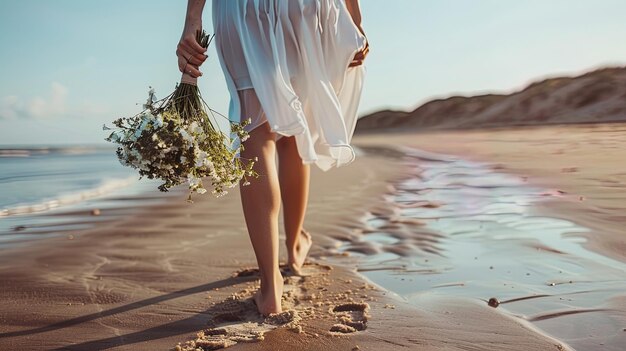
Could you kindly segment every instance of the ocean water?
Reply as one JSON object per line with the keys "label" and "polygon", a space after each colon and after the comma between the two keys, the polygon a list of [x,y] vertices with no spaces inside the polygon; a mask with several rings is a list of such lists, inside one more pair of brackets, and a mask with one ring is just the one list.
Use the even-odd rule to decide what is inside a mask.
{"label": "ocean water", "polygon": [[[144,179],[140,180],[135,170],[122,166],[117,159],[114,147],[73,146],[69,147],[8,147],[0,148],[0,245],[5,246],[10,243],[19,242],[38,237],[57,234],[64,231],[86,228],[99,221],[109,219],[109,216],[91,216],[88,222],[84,220],[84,214],[96,209],[100,210],[136,206],[132,199],[144,194],[144,199],[157,199],[165,196],[156,189],[159,183],[153,180]],[[76,216],[83,212],[83,216]]]}

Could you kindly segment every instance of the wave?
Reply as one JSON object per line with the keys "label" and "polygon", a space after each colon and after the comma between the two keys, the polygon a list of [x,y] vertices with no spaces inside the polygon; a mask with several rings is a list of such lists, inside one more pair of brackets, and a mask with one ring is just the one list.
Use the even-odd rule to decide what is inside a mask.
{"label": "wave", "polygon": [[60,147],[57,146],[53,147],[0,147],[0,158],[5,157],[22,157],[39,156],[53,154],[75,155],[88,154],[115,149],[109,146],[70,146]]}
{"label": "wave", "polygon": [[46,199],[41,202],[0,209],[0,217],[4,217],[43,212],[55,209],[64,206],[76,204],[94,198],[109,194],[121,188],[127,187],[137,182],[137,176],[133,176],[125,178],[110,179],[102,182],[97,186],[93,188],[60,195],[52,199]]}

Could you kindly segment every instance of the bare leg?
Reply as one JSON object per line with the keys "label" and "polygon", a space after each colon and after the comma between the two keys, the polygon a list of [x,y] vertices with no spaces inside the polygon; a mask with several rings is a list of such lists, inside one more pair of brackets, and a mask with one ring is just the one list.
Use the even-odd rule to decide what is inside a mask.
{"label": "bare leg", "polygon": [[312,243],[310,234],[303,229],[303,224],[308,200],[310,173],[310,166],[307,164],[303,164],[298,152],[294,137],[282,137],[277,143],[277,148],[279,159],[279,176],[281,196],[283,204],[284,220],[288,258],[288,264],[294,274],[301,275],[301,268],[305,260]]}
{"label": "bare leg", "polygon": [[278,218],[280,207],[280,200],[278,180],[275,159],[276,152],[275,135],[270,130],[268,124],[264,123],[252,131],[248,140],[244,142],[244,149],[241,156],[249,159],[259,157],[254,167],[260,176],[256,179],[250,179],[250,186],[240,186],[241,200],[246,223],[259,268],[261,281],[261,288],[254,296],[259,312],[265,314],[281,312],[281,300],[283,289],[283,279],[279,269],[279,260]]}

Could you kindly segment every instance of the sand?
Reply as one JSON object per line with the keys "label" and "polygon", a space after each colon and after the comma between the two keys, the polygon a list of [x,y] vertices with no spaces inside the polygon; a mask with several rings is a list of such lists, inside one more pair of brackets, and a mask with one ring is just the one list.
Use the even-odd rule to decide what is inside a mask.
{"label": "sand", "polygon": [[[455,131],[395,134],[393,140],[401,147],[408,146],[420,149],[418,170],[414,177],[420,179],[420,186],[442,186],[442,178],[422,162],[431,155],[452,155],[452,165],[460,155],[462,162],[450,168],[447,175],[460,182],[446,184],[444,190],[458,192],[469,189],[467,201],[474,204],[472,195],[480,194],[480,200],[490,193],[497,194],[505,189],[506,200],[525,187],[531,189],[515,200],[524,203],[529,198],[543,198],[534,202],[528,213],[517,214],[500,212],[519,209],[526,211],[525,206],[502,207],[496,200],[481,217],[481,225],[495,225],[497,215],[506,221],[524,221],[527,237],[515,232],[516,240],[495,240],[482,246],[494,246],[484,257],[474,257],[489,263],[482,266],[484,278],[478,282],[499,281],[511,285],[520,295],[509,295],[498,304],[509,313],[530,322],[578,350],[622,350],[626,344],[626,264],[626,237],[624,230],[626,199],[624,149],[626,127],[621,124],[536,127],[459,132]],[[502,294],[495,286],[481,287],[471,281],[476,265],[469,260],[457,260],[469,267],[459,270],[470,279],[469,284],[461,279],[458,283],[465,294],[489,302],[488,290]],[[383,145],[389,143],[390,135],[360,137],[359,142],[366,145]],[[444,243],[446,239],[434,238],[444,254],[451,246]],[[535,261],[520,268],[516,263],[525,257]],[[427,284],[426,279],[417,276],[416,283]],[[429,189],[424,198],[441,191]],[[501,230],[495,237],[513,235]],[[475,183],[469,187],[462,186],[468,181]],[[472,247],[466,247],[465,252],[472,252]],[[428,203],[417,203],[421,208]],[[447,287],[441,284],[435,290]],[[453,241],[463,241],[462,236]]]}
{"label": "sand", "polygon": [[[569,346],[545,333],[528,321],[492,307],[480,299],[423,293],[410,302],[372,283],[356,272],[356,258],[337,251],[342,236],[347,238],[363,227],[367,214],[387,212],[385,196],[408,173],[398,151],[387,146],[409,145],[497,162],[505,171],[524,173],[533,181],[564,190],[572,200],[571,205],[546,204],[545,211],[557,212],[608,229],[601,235],[590,236],[589,245],[600,252],[623,259],[624,238],[619,236],[621,189],[604,191],[607,178],[619,184],[618,172],[611,165],[620,158],[600,150],[620,144],[619,132],[612,140],[594,139],[592,130],[581,130],[576,138],[572,130],[542,129],[534,134],[512,131],[357,137],[357,145],[369,146],[352,165],[326,173],[314,171],[309,211],[305,226],[315,240],[305,278],[285,275],[284,314],[265,319],[257,314],[250,299],[258,284],[253,252],[248,239],[236,191],[219,200],[199,196],[194,204],[186,204],[184,192],[170,198],[165,204],[142,207],[130,218],[100,224],[97,229],[71,232],[0,252],[0,349],[119,350],[189,350],[194,344],[207,350],[225,346],[233,350],[387,350],[405,349],[432,350],[567,350]],[[591,208],[602,217],[581,216],[581,202],[574,197],[582,195],[587,210]],[[624,307],[624,299],[616,299],[613,303]],[[281,245],[281,260],[287,257]],[[92,209],[85,209],[86,219]]]}
{"label": "sand", "polygon": [[[527,181],[562,193],[560,197],[566,201],[552,202],[543,209],[558,213],[559,217],[575,220],[580,224],[592,227],[594,232],[590,233],[588,245],[604,254],[622,261],[626,261],[626,236],[623,232],[624,210],[626,206],[626,165],[624,151],[626,147],[626,124],[600,124],[532,127],[467,131],[446,131],[395,135],[394,140],[400,144],[413,146],[425,150],[447,154],[459,155],[467,159],[488,162],[503,171],[523,176]],[[364,143],[377,145],[386,143],[390,136],[368,136],[360,139]]]}

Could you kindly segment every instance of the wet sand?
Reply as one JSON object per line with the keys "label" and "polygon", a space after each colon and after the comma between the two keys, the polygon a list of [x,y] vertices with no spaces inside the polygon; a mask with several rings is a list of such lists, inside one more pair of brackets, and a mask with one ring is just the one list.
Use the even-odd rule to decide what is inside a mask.
{"label": "wet sand", "polygon": [[[545,285],[548,270],[572,257],[561,258],[548,255],[560,243],[539,243],[528,237],[515,241],[500,239],[495,247],[487,234],[453,233],[459,223],[449,222],[450,228],[432,226],[454,198],[454,170],[477,171],[503,173],[499,186],[521,192],[520,197],[537,195],[532,191],[549,187],[527,175],[529,182],[538,186],[527,189],[506,183],[519,168],[507,168],[505,151],[494,161],[502,165],[485,169],[456,157],[450,162],[428,160],[423,154],[408,156],[402,148],[388,148],[389,144],[427,148],[443,137],[439,134],[418,139],[423,145],[414,144],[415,136],[358,137],[357,144],[364,146],[355,164],[326,173],[314,172],[306,227],[313,235],[314,242],[307,277],[286,277],[285,314],[266,320],[255,313],[250,298],[258,284],[253,253],[245,230],[237,192],[218,200],[199,196],[195,204],[186,204],[183,192],[160,204],[142,208],[132,218],[102,223],[95,229],[73,231],[2,251],[0,258],[0,349],[123,350],[187,349],[194,339],[207,350],[221,344],[235,350],[360,350],[394,350],[403,348],[425,350],[566,350],[575,330],[559,318],[545,318],[541,310],[554,311],[555,300],[518,299],[543,293],[535,288],[574,287],[570,284]],[[597,316],[601,327],[606,314],[614,315],[617,330],[626,299],[615,293],[609,298],[600,291],[596,302],[591,294],[578,301],[594,301],[584,308],[599,310],[580,315]],[[450,196],[435,192],[433,198],[421,197],[418,180],[438,179],[431,163],[440,163]],[[579,214],[561,204],[564,196],[556,191],[555,201],[528,204],[527,209],[555,219],[560,210],[577,219]],[[505,252],[512,256],[524,253],[539,260],[533,267],[522,260],[512,267],[504,267]],[[519,142],[510,154],[521,160],[524,147],[536,154],[533,140]],[[621,239],[609,235],[591,240],[590,249],[601,248],[610,238],[617,242]],[[435,151],[467,155],[466,143]],[[463,201],[457,201],[450,218],[477,215],[461,212]],[[508,278],[517,288],[508,293],[496,283]],[[495,296],[502,304],[497,308],[489,307],[487,300]],[[598,332],[583,341],[599,344]],[[396,266],[399,257],[416,266]],[[475,157],[491,159],[476,146]],[[572,265],[588,269],[588,262],[579,263],[574,257]],[[594,230],[589,223],[573,221],[575,225]],[[623,336],[613,334],[608,347]],[[481,245],[493,252],[472,251]],[[571,298],[570,293],[557,294],[551,296]],[[589,269],[585,275],[606,271]],[[540,248],[545,255],[531,256]],[[555,183],[563,174],[553,173]],[[282,262],[287,257],[281,245]],[[493,257],[493,269],[486,266]],[[518,275],[507,275],[506,269],[513,271]]]}
{"label": "wet sand", "polygon": [[[409,301],[431,294],[473,297],[488,302],[491,297],[494,304],[511,315],[528,321],[578,350],[622,350],[626,345],[626,236],[623,231],[626,196],[623,179],[626,169],[623,163],[624,126],[618,125],[569,126],[465,132],[443,132],[395,136],[399,144],[420,149],[406,149],[405,161],[415,174],[398,183],[388,196],[389,207],[395,208],[394,216],[372,217],[373,227],[365,231],[364,236],[374,239],[347,240],[341,249],[364,253],[371,257],[361,269],[370,279],[400,293]],[[383,142],[381,137],[370,136],[361,140],[373,145]],[[411,222],[414,227],[394,224]]]}

